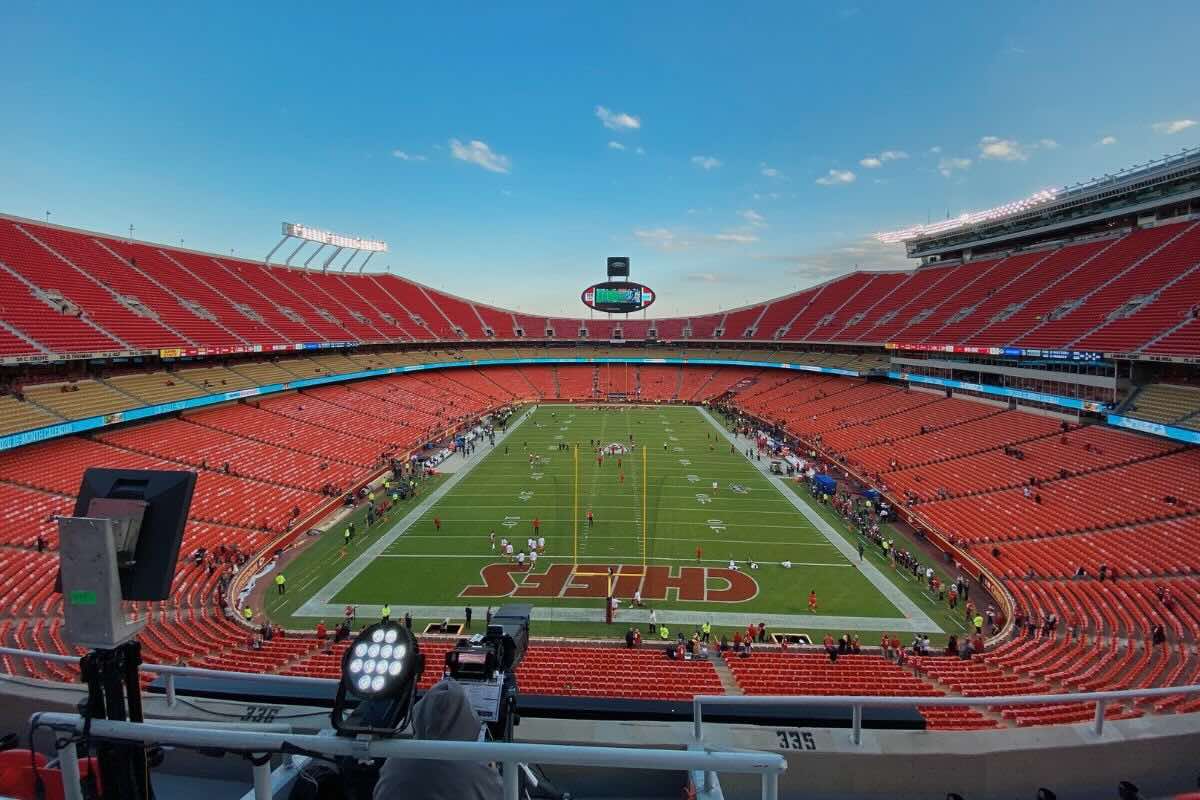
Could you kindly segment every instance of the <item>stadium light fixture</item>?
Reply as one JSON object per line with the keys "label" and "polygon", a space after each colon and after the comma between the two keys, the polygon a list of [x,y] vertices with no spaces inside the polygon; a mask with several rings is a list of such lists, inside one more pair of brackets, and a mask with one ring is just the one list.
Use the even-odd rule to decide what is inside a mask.
{"label": "stadium light fixture", "polygon": [[[415,698],[416,687],[424,668],[424,658],[412,633],[402,625],[389,621],[381,621],[365,628],[343,654],[340,680],[331,717],[334,728],[343,734],[369,733],[379,735],[391,735],[403,728]],[[360,701],[351,714],[346,717],[349,696]]]}
{"label": "stadium light fixture", "polygon": [[1050,202],[1057,198],[1062,191],[1058,189],[1045,189],[1023,199],[982,211],[965,212],[957,217],[936,223],[917,225],[895,231],[875,233],[874,238],[881,242],[890,244],[905,241],[923,236],[938,234],[964,227],[992,221],[1023,212]]}
{"label": "stadium light fixture", "polygon": [[[351,255],[346,264],[360,252],[368,252],[368,262],[375,253],[388,251],[388,244],[381,240],[373,240],[331,232],[298,223],[282,222],[282,239],[267,255],[264,260],[264,265],[269,267],[272,256],[290,239],[297,239],[300,243],[284,263],[290,266],[292,260],[307,243],[314,243],[318,245],[317,252],[329,246],[334,248],[334,254],[323,264],[322,271],[327,270],[332,259],[344,250],[351,250]],[[312,259],[311,255],[305,263],[305,267]]]}

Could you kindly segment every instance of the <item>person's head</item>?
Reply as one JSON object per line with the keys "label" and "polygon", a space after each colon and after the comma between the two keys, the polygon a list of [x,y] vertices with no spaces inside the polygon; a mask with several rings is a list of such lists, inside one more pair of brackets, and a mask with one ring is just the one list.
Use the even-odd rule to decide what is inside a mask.
{"label": "person's head", "polygon": [[428,690],[412,710],[412,725],[414,738],[429,740],[474,741],[479,737],[481,722],[470,704],[469,699],[461,684],[450,678],[445,678]]}
{"label": "person's head", "polygon": [[1118,786],[1118,796],[1119,800],[1140,800],[1141,796],[1138,787],[1129,781],[1121,781]]}

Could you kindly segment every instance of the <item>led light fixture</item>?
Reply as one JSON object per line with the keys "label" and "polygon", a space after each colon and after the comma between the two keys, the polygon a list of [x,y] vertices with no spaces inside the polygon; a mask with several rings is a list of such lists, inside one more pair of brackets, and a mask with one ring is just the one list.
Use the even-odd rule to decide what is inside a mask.
{"label": "led light fixture", "polygon": [[[341,674],[333,715],[334,726],[340,731],[392,734],[401,727],[411,708],[417,683],[423,671],[424,661],[415,638],[408,629],[399,624],[388,621],[376,623],[363,629],[343,655]],[[354,711],[346,718],[348,695],[359,701]]]}

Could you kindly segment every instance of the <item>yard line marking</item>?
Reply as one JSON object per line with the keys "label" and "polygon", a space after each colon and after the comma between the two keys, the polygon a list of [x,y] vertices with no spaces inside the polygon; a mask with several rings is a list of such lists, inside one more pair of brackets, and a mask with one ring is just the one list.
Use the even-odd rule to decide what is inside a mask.
{"label": "yard line marking", "polygon": [[[790,530],[801,532],[816,532],[815,528],[802,522],[794,525],[760,524],[740,525],[739,527],[747,527],[771,529]],[[443,519],[443,524],[456,523],[477,523],[484,525],[504,524],[502,519],[498,524],[493,516],[485,518],[465,518]],[[623,518],[606,517],[596,519],[596,525],[607,523],[624,523],[631,524],[639,520],[632,518]],[[543,517],[539,517],[540,521],[548,525],[553,524],[568,524],[572,520]],[[689,525],[700,524],[700,522],[677,520],[671,522],[676,525]],[[692,513],[709,513],[698,506],[687,510]],[[426,534],[416,534],[421,537]]]}
{"label": "yard line marking", "polygon": [[[834,547],[827,541],[823,540],[815,542],[799,542],[791,540],[744,540],[738,539],[737,544],[752,544],[818,547]],[[409,533],[404,540],[443,539],[464,539],[485,540],[484,534],[467,535],[445,534],[421,534]],[[701,541],[718,541],[730,544],[729,538],[718,538],[698,539],[694,537],[683,538],[661,537],[656,537],[655,541],[692,542]],[[597,539],[627,539],[628,535],[608,535],[592,534],[590,538]],[[553,537],[547,537],[548,541]]]}

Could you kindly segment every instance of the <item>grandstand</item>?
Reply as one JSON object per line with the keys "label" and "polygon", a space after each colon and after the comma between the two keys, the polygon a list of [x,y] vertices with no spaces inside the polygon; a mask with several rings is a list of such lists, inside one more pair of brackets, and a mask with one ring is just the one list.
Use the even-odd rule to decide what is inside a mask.
{"label": "grandstand", "polygon": [[[306,615],[272,606],[256,581],[317,538],[331,542],[351,519],[365,525],[365,498],[411,459],[461,445],[457,438],[508,409],[704,407],[729,425],[697,429],[710,442],[749,435],[746,468],[837,532],[816,546],[863,544],[884,580],[950,619],[964,612],[896,563],[898,552],[965,581],[975,608],[995,616],[968,657],[943,651],[972,637],[973,618],[936,628],[933,651],[898,657],[874,635],[831,660],[814,626],[811,640],[765,639],[746,659],[712,649],[708,660],[669,661],[649,642],[630,649],[616,636],[585,627],[535,641],[516,674],[544,741],[583,736],[580,719],[679,722],[696,695],[792,697],[805,732],[840,727],[802,700],[824,697],[916,697],[909,720],[869,719],[877,750],[941,770],[956,746],[941,738],[922,757],[889,725],[966,738],[968,749],[1022,750],[1021,727],[1047,727],[1061,735],[1038,744],[1071,752],[1086,723],[1114,723],[1097,750],[1128,740],[1173,753],[1200,737],[1200,694],[1169,690],[1200,683],[1200,244],[1200,213],[1189,193],[1200,173],[1200,152],[1192,151],[1101,186],[1079,189],[1003,220],[901,235],[917,268],[853,272],[763,303],[675,318],[542,317],[448,294],[395,274],[291,268],[7,216],[0,217],[0,361],[5,391],[0,400],[0,647],[0,669],[53,705],[68,706],[80,674],[72,659],[43,661],[38,653],[76,656],[83,652],[63,640],[62,597],[54,591],[58,515],[69,512],[87,466],[194,470],[199,476],[170,600],[142,606],[146,662],[272,676],[338,678],[345,645],[318,640]],[[749,706],[718,723],[721,740],[732,747],[772,749],[777,717],[754,718]],[[830,479],[828,496],[772,476],[771,460]],[[457,478],[429,478],[430,500],[399,500],[387,524],[427,509]],[[185,717],[159,682],[143,677],[155,713]],[[455,637],[431,632],[420,639],[430,664],[439,664]],[[1052,696],[1120,690],[1166,690],[1104,702]],[[972,699],[1044,695],[1041,702],[970,704]],[[748,618],[777,611],[765,595],[739,613]],[[259,625],[289,624],[285,637],[256,641]],[[1015,785],[995,774],[974,784],[986,793]],[[214,701],[192,706],[201,720],[228,710]],[[839,768],[833,758],[812,767],[817,777]],[[895,531],[904,548],[879,547]],[[681,625],[720,610],[711,603]],[[674,731],[646,743],[676,743]],[[339,560],[336,541],[320,557]],[[850,747],[822,739],[834,755]]]}

